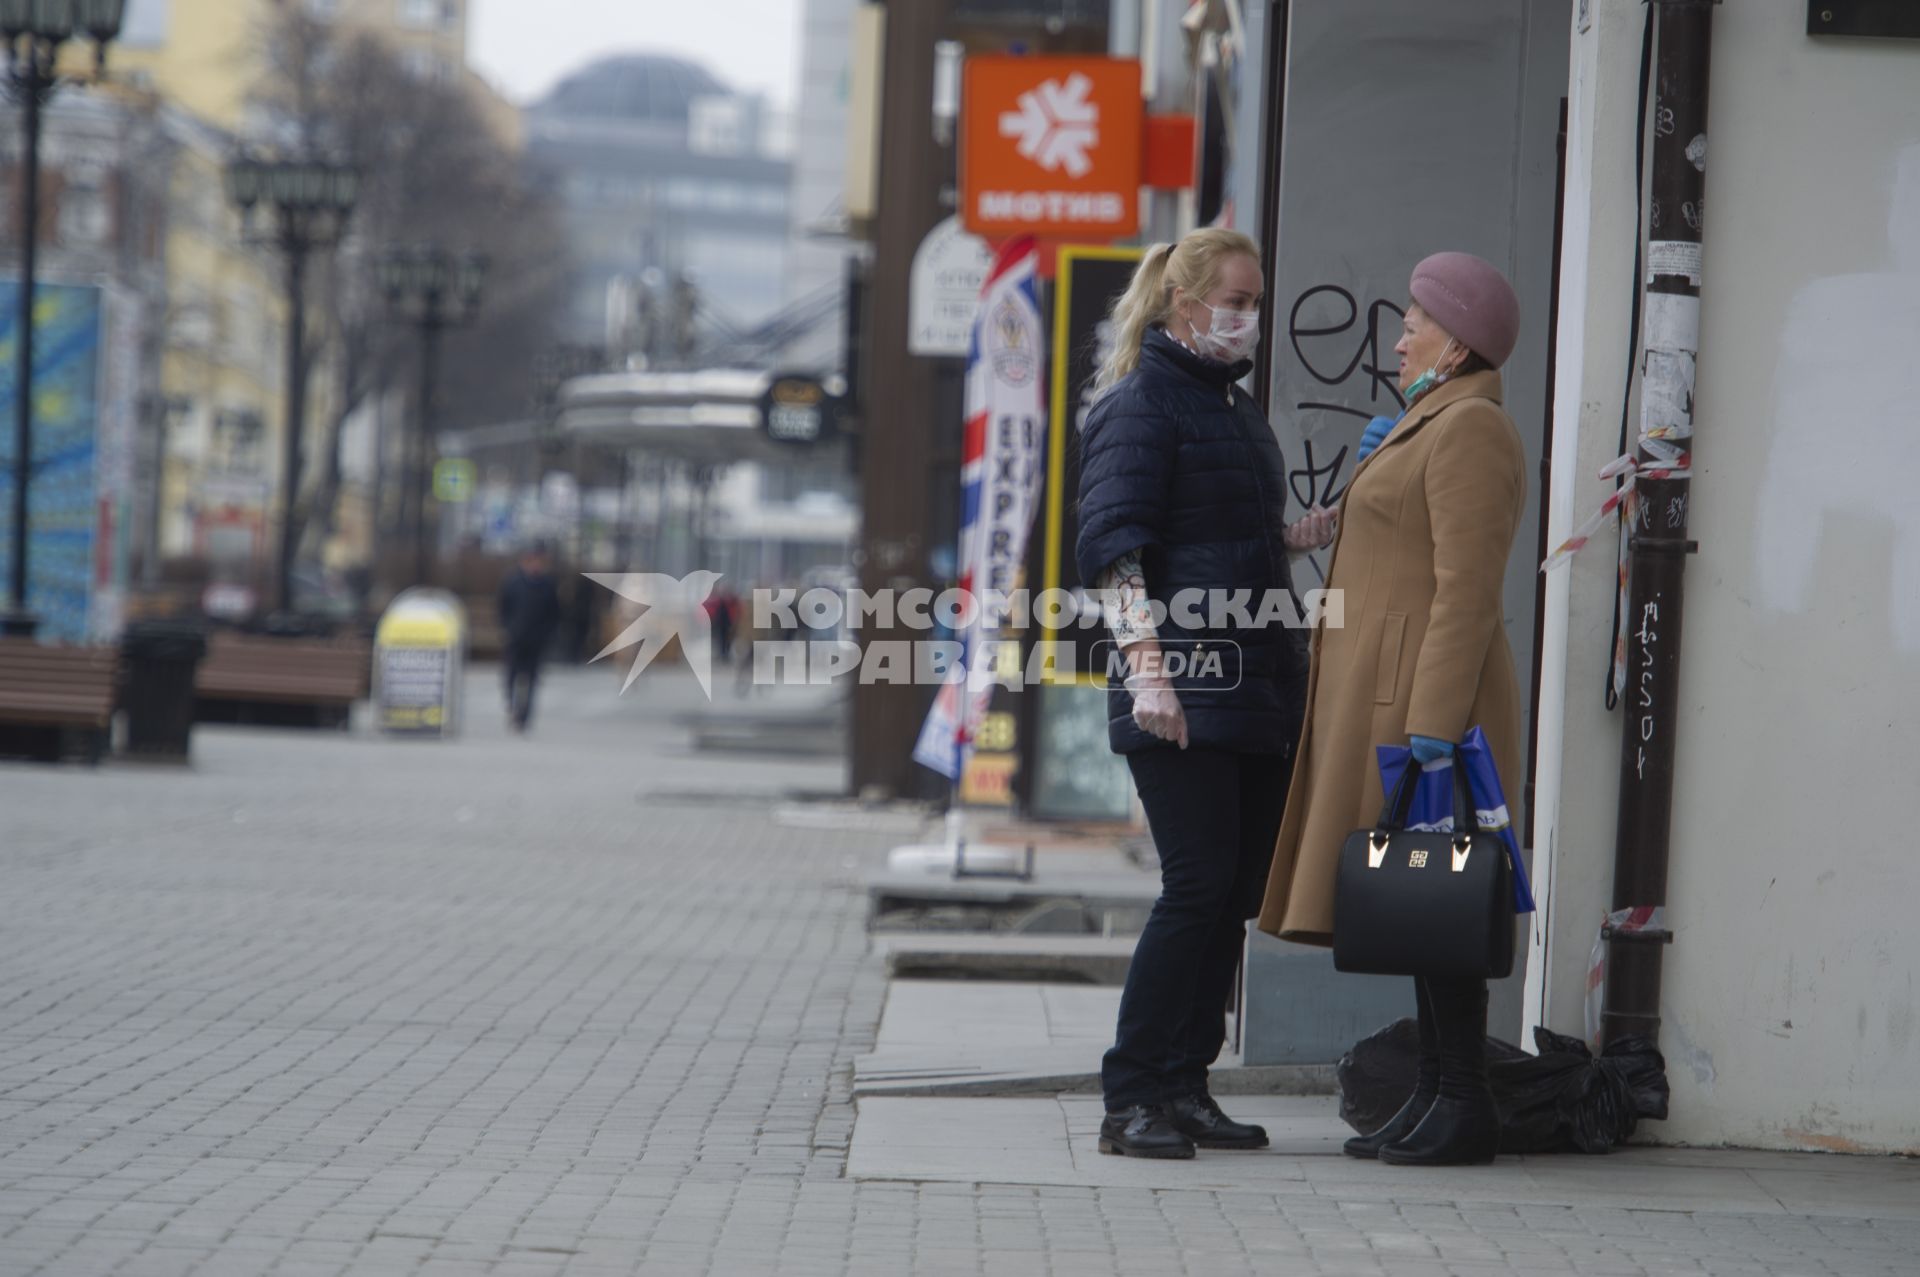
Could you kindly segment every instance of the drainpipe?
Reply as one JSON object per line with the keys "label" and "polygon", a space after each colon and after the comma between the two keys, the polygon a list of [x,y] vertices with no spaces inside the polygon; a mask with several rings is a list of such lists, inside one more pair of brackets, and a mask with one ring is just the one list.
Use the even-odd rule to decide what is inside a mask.
{"label": "drainpipe", "polygon": [[1701,265],[1712,15],[1715,0],[1657,0],[1656,91],[1653,132],[1641,428],[1634,491],[1621,510],[1630,559],[1622,708],[1624,715],[1613,898],[1614,919],[1606,929],[1608,969],[1602,1021],[1604,1043],[1635,1035],[1658,1038],[1663,947],[1673,939],[1664,922],[1669,861],[1685,559],[1698,545],[1687,538],[1695,376],[1699,345]]}

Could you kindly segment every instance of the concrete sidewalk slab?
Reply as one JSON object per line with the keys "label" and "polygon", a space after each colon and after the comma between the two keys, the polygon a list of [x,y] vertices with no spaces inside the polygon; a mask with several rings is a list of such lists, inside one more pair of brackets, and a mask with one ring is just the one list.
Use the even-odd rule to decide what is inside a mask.
{"label": "concrete sidewalk slab", "polygon": [[773,817],[776,823],[787,828],[836,830],[885,835],[891,834],[911,838],[924,836],[935,827],[938,817],[922,804],[867,804],[843,800],[784,804],[774,810]]}
{"label": "concrete sidewalk slab", "polygon": [[1230,1105],[1234,1117],[1267,1125],[1274,1142],[1268,1150],[1242,1153],[1204,1152],[1190,1162],[1155,1162],[1102,1155],[1095,1142],[1103,1108],[1096,1097],[1064,1095],[1052,1099],[939,1099],[861,1098],[847,1173],[859,1180],[1232,1191],[1324,1197],[1344,1202],[1396,1202],[1771,1215],[1920,1222],[1920,1162],[1707,1149],[1625,1148],[1604,1157],[1562,1155],[1505,1157],[1490,1167],[1422,1171],[1345,1158],[1338,1150],[1351,1131],[1338,1119],[1332,1099],[1245,1096]]}
{"label": "concrete sidewalk slab", "polygon": [[1033,881],[1002,877],[953,877],[949,874],[880,872],[866,878],[870,930],[1006,930],[1041,908],[1067,906],[1079,916],[1073,925],[1088,934],[1113,935],[1138,934],[1160,892],[1157,877],[1118,865],[1119,852],[1062,851],[1040,853]]}
{"label": "concrete sidewalk slab", "polygon": [[990,1037],[996,1045],[1063,1047],[1097,1058],[1111,1040],[1119,999],[1119,989],[1076,985],[915,981],[892,984],[875,1043],[876,1051],[915,1046],[954,1050]]}
{"label": "concrete sidewalk slab", "polygon": [[884,961],[891,978],[950,984],[965,979],[997,981],[1056,981],[1064,984],[1106,986],[1116,991],[1124,982],[1138,938],[1133,936],[1112,937],[1049,934],[932,932],[875,936],[874,953]]}
{"label": "concrete sidewalk slab", "polygon": [[873,1051],[855,1059],[855,1091],[861,1094],[918,1094],[989,1091],[1000,1094],[1041,1089],[1048,1095],[1097,1074],[1101,1055],[1111,1039],[1119,998],[1118,988],[1077,985],[916,980],[892,982]]}
{"label": "concrete sidewalk slab", "polygon": [[[1119,988],[1041,983],[893,980],[873,1050],[855,1059],[855,1094],[865,1096],[1054,1096],[1067,1091],[1097,1092],[1101,1058],[1112,1040],[1120,996]],[[1331,1068],[1245,1068],[1230,1051],[1213,1071],[1216,1094],[1329,1094],[1334,1083]]]}

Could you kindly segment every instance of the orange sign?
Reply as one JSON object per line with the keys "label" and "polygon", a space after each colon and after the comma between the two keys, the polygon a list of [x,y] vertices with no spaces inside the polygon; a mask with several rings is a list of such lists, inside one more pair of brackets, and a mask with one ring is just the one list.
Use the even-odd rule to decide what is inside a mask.
{"label": "orange sign", "polygon": [[962,221],[966,231],[996,239],[1021,234],[1088,239],[1126,238],[1138,232],[1142,158],[1143,111],[1140,63],[1128,59],[989,56],[969,58],[965,64],[960,173]]}

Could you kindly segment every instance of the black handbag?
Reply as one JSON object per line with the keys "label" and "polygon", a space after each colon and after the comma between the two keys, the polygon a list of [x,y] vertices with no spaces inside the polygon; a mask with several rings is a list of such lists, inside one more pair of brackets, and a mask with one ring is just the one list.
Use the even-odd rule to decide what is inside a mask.
{"label": "black handbag", "polygon": [[1333,944],[1335,968],[1341,972],[1404,975],[1451,975],[1497,979],[1511,974],[1515,948],[1516,914],[1508,850],[1499,834],[1479,830],[1464,762],[1454,762],[1454,831],[1407,831],[1406,825],[1421,767],[1412,760],[1387,801],[1377,828],[1350,833],[1341,850],[1336,873]]}

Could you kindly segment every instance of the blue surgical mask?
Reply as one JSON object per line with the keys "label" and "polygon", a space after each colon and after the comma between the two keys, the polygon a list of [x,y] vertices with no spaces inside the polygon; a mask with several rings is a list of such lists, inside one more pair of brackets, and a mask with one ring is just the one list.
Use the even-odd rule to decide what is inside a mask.
{"label": "blue surgical mask", "polygon": [[1428,392],[1447,381],[1450,375],[1439,373],[1439,365],[1454,348],[1454,340],[1450,338],[1447,344],[1437,357],[1433,366],[1417,377],[1404,393],[1405,400],[1409,407]]}

